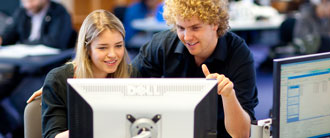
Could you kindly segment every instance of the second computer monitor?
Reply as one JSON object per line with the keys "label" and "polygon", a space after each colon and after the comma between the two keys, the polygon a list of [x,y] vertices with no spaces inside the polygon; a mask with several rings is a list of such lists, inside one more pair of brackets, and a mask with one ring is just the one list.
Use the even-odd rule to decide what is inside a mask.
{"label": "second computer monitor", "polygon": [[294,57],[274,60],[274,93],[273,108],[274,112],[273,125],[273,138],[304,138],[302,137],[316,138],[330,136],[330,53],[320,53],[322,54],[317,54]]}

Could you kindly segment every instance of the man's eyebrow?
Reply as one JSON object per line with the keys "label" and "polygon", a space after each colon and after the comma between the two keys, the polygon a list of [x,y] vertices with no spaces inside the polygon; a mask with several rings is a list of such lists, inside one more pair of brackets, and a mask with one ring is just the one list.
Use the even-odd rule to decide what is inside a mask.
{"label": "man's eyebrow", "polygon": [[191,27],[196,27],[202,25],[199,23],[195,24],[190,26]]}
{"label": "man's eyebrow", "polygon": [[[187,28],[196,27],[200,26],[200,23],[196,23],[198,24],[194,24],[192,25],[187,27]],[[181,27],[183,26],[177,24],[176,26],[181,28],[185,28],[183,27]]]}

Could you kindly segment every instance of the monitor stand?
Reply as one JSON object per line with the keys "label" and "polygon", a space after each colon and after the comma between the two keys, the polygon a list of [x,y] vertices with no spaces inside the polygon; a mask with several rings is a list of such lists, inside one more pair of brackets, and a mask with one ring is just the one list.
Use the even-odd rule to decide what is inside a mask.
{"label": "monitor stand", "polygon": [[251,126],[251,138],[270,138],[272,137],[270,133],[270,128],[272,123],[272,119],[268,118],[270,119],[259,120],[258,119],[256,123],[252,123]]}
{"label": "monitor stand", "polygon": [[157,138],[158,132],[157,122],[161,119],[161,115],[158,114],[156,115],[152,118],[144,118],[146,117],[139,118],[135,118],[133,115],[129,114],[126,116],[130,123],[128,127],[130,128],[130,133],[132,137],[133,138]]}

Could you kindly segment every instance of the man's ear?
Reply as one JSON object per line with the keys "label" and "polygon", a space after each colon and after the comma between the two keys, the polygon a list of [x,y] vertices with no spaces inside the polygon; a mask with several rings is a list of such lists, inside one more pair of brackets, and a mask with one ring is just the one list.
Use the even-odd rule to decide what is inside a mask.
{"label": "man's ear", "polygon": [[216,31],[218,30],[219,26],[219,24],[213,24],[212,29]]}

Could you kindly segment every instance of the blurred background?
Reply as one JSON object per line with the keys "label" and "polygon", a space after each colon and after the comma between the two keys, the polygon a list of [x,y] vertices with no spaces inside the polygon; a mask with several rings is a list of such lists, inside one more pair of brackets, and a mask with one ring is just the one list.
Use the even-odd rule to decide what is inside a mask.
{"label": "blurred background", "polygon": [[[272,100],[273,96],[272,61],[275,58],[279,58],[307,54],[329,51],[330,47],[329,42],[329,25],[330,7],[323,7],[319,8],[317,5],[329,6],[330,0],[238,0],[229,0],[230,30],[243,37],[253,53],[256,64],[257,74],[257,81],[259,104],[255,109],[256,119],[263,119],[271,117]],[[19,138],[24,137],[23,117],[26,101],[31,95],[35,91],[41,88],[46,74],[53,68],[61,65],[70,60],[74,53],[74,43],[71,43],[69,47],[61,50],[58,54],[54,55],[40,56],[30,56],[18,58],[13,58],[1,56],[2,47],[0,50],[0,138]],[[163,1],[159,0],[53,0],[57,3],[63,5],[70,15],[73,29],[77,33],[85,17],[94,10],[99,9],[103,9],[108,10],[115,14],[124,24],[127,34],[125,41],[131,59],[133,59],[141,46],[150,40],[153,34],[171,28],[171,26],[167,26],[162,17],[162,13]],[[0,0],[0,36],[4,34],[6,28],[12,21],[12,17],[16,9],[22,7],[21,0]],[[303,32],[309,36],[300,36],[297,34],[304,34],[297,30],[308,30]],[[71,37],[72,41],[75,42],[77,34]]]}

